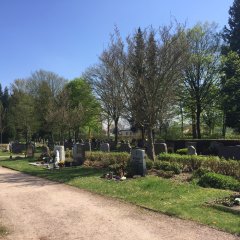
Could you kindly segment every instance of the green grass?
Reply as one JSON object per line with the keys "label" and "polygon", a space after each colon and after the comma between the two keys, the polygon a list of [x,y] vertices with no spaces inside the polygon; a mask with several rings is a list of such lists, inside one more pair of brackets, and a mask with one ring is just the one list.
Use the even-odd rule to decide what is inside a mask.
{"label": "green grass", "polygon": [[212,208],[206,205],[206,202],[212,201],[216,199],[225,197],[232,193],[231,191],[220,190],[207,188],[202,188],[194,184],[182,183],[178,183],[173,181],[152,176],[148,176],[144,178],[123,181],[123,182],[110,181],[100,178],[104,170],[82,167],[70,168],[66,168],[59,170],[49,170],[42,168],[29,165],[27,160],[0,161],[0,165],[4,166],[37,176],[64,183],[104,195],[116,198],[169,215],[176,216],[180,218],[192,220],[232,233],[240,234],[240,216],[229,212],[225,212],[218,209]]}
{"label": "green grass", "polygon": [[10,156],[10,153],[9,152],[5,152],[1,150],[0,151],[0,156]]}
{"label": "green grass", "polygon": [[0,225],[0,237],[2,237],[8,234],[8,233],[7,229],[3,226]]}

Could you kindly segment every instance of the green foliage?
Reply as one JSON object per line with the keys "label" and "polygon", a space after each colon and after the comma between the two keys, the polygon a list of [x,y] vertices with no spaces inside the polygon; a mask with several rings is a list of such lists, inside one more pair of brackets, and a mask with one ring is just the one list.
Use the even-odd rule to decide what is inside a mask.
{"label": "green foliage", "polygon": [[177,163],[173,163],[165,161],[155,161],[154,164],[154,168],[159,170],[170,171],[174,172],[176,174],[180,174],[181,170],[181,168],[179,164]]}
{"label": "green foliage", "polygon": [[158,159],[162,161],[166,161],[180,164],[183,170],[187,171],[191,171],[199,169],[200,167],[209,169],[209,170],[213,172],[222,174],[235,177],[240,179],[240,161],[230,160],[225,160],[215,156],[202,156],[190,155],[168,154],[159,154]]}
{"label": "green foliage", "polygon": [[188,149],[186,148],[181,148],[183,149],[179,149],[175,152],[178,154],[183,155],[187,155]]}
{"label": "green foliage", "polygon": [[152,169],[154,165],[154,161],[147,158],[146,161],[146,166],[147,170],[148,170]]}
{"label": "green foliage", "polygon": [[127,165],[127,163],[130,159],[130,154],[126,153],[120,153],[116,152],[112,153],[96,152],[86,152],[86,160],[88,160],[92,162],[97,162],[98,164],[100,163],[102,167],[106,168],[114,164],[120,164],[124,166],[125,168]]}
{"label": "green foliage", "polygon": [[198,183],[200,186],[205,187],[210,187],[222,189],[229,189],[235,191],[240,191],[240,182],[232,177],[214,173],[206,173],[201,177]]}
{"label": "green foliage", "polygon": [[199,178],[203,176],[205,174],[210,172],[211,171],[205,168],[201,168],[200,166],[200,168],[194,171],[193,174],[193,178]]}

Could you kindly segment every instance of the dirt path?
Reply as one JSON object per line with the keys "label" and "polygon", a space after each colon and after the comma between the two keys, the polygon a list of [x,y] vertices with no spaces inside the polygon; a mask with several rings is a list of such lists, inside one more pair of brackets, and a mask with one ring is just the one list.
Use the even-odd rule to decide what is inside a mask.
{"label": "dirt path", "polygon": [[11,233],[5,239],[18,240],[30,240],[28,239],[41,240],[55,239],[62,240],[113,240],[156,240],[204,240],[235,240],[240,239],[232,235],[190,222],[147,211],[140,208],[111,199],[110,199],[65,185],[52,182],[39,178],[27,175],[0,167],[0,217],[2,222],[9,228]]}

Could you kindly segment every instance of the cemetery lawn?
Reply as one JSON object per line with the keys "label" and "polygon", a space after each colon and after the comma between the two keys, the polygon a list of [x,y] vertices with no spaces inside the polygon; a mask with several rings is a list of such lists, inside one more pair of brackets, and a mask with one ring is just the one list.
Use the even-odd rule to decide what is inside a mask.
{"label": "cemetery lawn", "polygon": [[233,193],[231,191],[203,188],[193,184],[176,182],[168,179],[164,179],[153,176],[148,176],[144,178],[132,179],[119,182],[120,181],[106,180],[99,177],[107,170],[83,167],[65,168],[58,170],[48,170],[44,168],[32,166],[27,164],[34,159],[27,160],[23,160],[6,160],[0,161],[0,165],[16,170],[36,176],[46,178],[50,180],[60,182],[83,189],[89,190],[99,194],[112,197],[117,198],[130,203],[172,216],[175,216],[184,219],[193,220],[203,224],[235,234],[240,235],[240,215],[235,213],[226,212],[213,208],[206,204],[220,198],[226,197]]}

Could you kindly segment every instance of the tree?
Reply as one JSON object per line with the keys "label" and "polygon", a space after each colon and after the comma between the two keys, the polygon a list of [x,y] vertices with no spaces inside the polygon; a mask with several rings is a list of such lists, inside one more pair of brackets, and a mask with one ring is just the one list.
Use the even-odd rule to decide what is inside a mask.
{"label": "tree", "polygon": [[10,115],[9,121],[11,121],[13,126],[15,127],[15,131],[17,135],[18,138],[23,137],[27,143],[31,138],[33,133],[35,132],[37,128],[37,124],[34,105],[33,104],[33,98],[26,91],[26,81],[24,80],[15,80],[15,81],[12,85],[12,93],[9,105],[9,109]]}
{"label": "tree", "polygon": [[113,119],[115,127],[114,131],[115,137],[115,146],[118,141],[118,123],[121,116],[123,115],[125,103],[124,104],[123,84],[123,80],[125,77],[125,72],[126,66],[123,60],[124,58],[124,45],[122,41],[118,31],[115,29],[115,36],[116,37],[112,36],[111,41],[107,49],[104,50],[100,57],[100,63],[94,67],[90,68],[85,72],[84,77],[90,81],[93,87],[94,91],[101,103],[102,108],[106,114],[107,114]]}
{"label": "tree", "polygon": [[[138,65],[140,67],[135,67],[135,64],[132,65],[128,64],[128,75],[124,84],[125,92],[126,95],[130,96],[129,101],[130,101],[129,106],[135,106],[132,109],[134,116],[139,116],[139,113],[142,113],[140,118],[145,124],[147,129],[148,139],[148,154],[151,159],[155,160],[155,154],[153,140],[153,130],[159,121],[171,107],[176,99],[176,92],[179,86],[179,84],[182,78],[182,71],[186,62],[187,52],[187,43],[183,29],[179,26],[175,29],[171,26],[164,26],[159,29],[159,35],[157,40],[156,35],[152,28],[146,35],[144,42],[145,47],[142,53],[143,58],[142,62]],[[134,54],[138,45],[135,41],[140,38],[135,35],[128,41],[133,47],[133,51],[129,51],[128,57],[130,62],[134,58]],[[141,104],[136,103],[135,95],[141,96],[142,100]],[[134,91],[135,86],[137,86],[136,94]]]}
{"label": "tree", "polygon": [[66,87],[69,93],[70,108],[72,112],[73,113],[71,114],[76,116],[70,119],[71,127],[74,131],[76,133],[77,133],[75,137],[78,138],[79,132],[80,127],[84,128],[88,128],[88,136],[90,139],[91,135],[91,131],[97,128],[99,124],[100,109],[100,105],[93,93],[92,89],[89,83],[85,80],[81,78],[76,78],[68,83]]}
{"label": "tree", "polygon": [[185,97],[185,104],[189,109],[191,113],[193,125],[193,138],[201,138],[201,114],[208,104],[212,104],[215,98],[209,99],[209,92],[213,91],[219,79],[219,68],[220,60],[219,62],[220,46],[220,38],[216,31],[216,24],[210,24],[212,25],[207,24],[198,24],[187,32],[187,36],[189,44],[189,61],[185,69],[184,84],[184,91],[188,94]]}
{"label": "tree", "polygon": [[[236,52],[230,51],[227,55],[223,57],[223,68],[222,66],[223,75],[221,81],[221,86],[222,104],[225,117],[224,120],[224,125],[234,128],[236,132],[240,132],[240,97],[240,57]],[[225,126],[223,130],[223,134],[225,137]]]}
{"label": "tree", "polygon": [[234,0],[233,5],[230,7],[229,12],[230,17],[229,15],[228,23],[229,27],[225,26],[224,28],[223,37],[225,41],[227,44],[228,48],[230,51],[234,51],[240,54],[240,40],[239,42],[240,36],[240,0]]}

